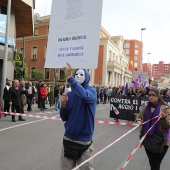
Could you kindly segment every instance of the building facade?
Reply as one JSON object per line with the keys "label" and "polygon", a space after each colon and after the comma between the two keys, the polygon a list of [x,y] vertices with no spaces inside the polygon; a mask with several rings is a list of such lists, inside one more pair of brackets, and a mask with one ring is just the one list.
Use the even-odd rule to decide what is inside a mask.
{"label": "building facade", "polygon": [[165,79],[170,78],[170,62],[169,64],[165,64],[163,61],[159,61],[159,64],[153,64],[152,69],[152,74],[153,78],[158,80],[159,81]]}
{"label": "building facade", "polygon": [[[34,26],[33,19],[34,21],[33,15],[33,11],[35,7],[35,1],[33,0],[12,0],[11,3],[10,22],[9,30],[8,47],[7,69],[7,73],[6,77],[11,80],[13,80],[14,71],[13,60],[14,53],[15,49],[15,42],[16,38],[24,36],[32,35],[34,30],[33,28]],[[0,3],[0,86],[2,82],[2,73],[4,54],[5,40],[6,28],[7,12],[8,0],[1,0]]]}
{"label": "building facade", "polygon": [[135,40],[124,40],[124,45],[123,47],[126,55],[129,56],[130,60],[134,61],[133,62],[133,68],[131,69],[132,73],[134,69],[134,71],[142,72],[142,59],[143,43],[141,41]]}
{"label": "building facade", "polygon": [[[99,86],[120,86],[118,85],[124,86],[127,82],[131,82],[132,76],[132,72],[125,67],[129,61],[129,57],[124,53],[123,48],[123,43],[124,41],[122,36],[115,37],[111,37],[103,27],[101,27],[100,42],[98,60],[98,68],[89,70],[91,77],[90,85]],[[45,16],[40,18],[41,21],[35,22],[35,26],[34,35],[25,37],[25,61],[28,68],[28,73],[29,75],[28,79],[34,81],[33,70],[38,69],[44,71],[44,81],[47,82],[54,83],[55,80],[54,75],[55,70],[52,68],[44,68],[45,61],[46,57],[46,53],[47,43],[49,28],[50,16]],[[57,74],[56,81],[60,84],[65,81],[64,74],[64,69],[56,69]],[[17,42],[17,49],[23,49],[23,39],[18,37]]]}
{"label": "building facade", "polygon": [[102,27],[101,26],[100,41],[99,51],[98,64],[98,68],[93,71],[95,76],[93,76],[92,80],[92,84],[99,85],[99,81],[100,79],[100,84],[106,86],[112,86],[110,87],[117,86],[125,86],[126,82],[130,83],[132,80],[132,72],[126,67],[128,62],[129,62],[129,57],[124,53],[123,46],[124,40],[122,36],[110,36],[108,32]]}
{"label": "building facade", "polygon": [[143,69],[143,73],[144,71],[146,73],[148,78],[152,78],[152,65],[149,63],[143,63],[142,65]]}

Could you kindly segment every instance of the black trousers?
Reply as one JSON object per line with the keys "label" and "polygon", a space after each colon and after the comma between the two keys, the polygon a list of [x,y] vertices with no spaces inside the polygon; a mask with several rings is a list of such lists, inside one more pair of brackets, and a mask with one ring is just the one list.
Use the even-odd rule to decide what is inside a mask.
{"label": "black trousers", "polygon": [[4,112],[9,112],[10,105],[9,104],[9,100],[4,100]]}
{"label": "black trousers", "polygon": [[[21,105],[12,105],[12,112],[21,113],[22,113],[22,110]],[[15,120],[15,115],[12,115],[12,120]],[[18,116],[19,119],[23,118],[21,117],[23,116]]]}
{"label": "black trousers", "polygon": [[164,151],[162,153],[158,154],[153,153],[149,151],[146,149],[145,150],[147,155],[149,159],[149,163],[151,168],[151,170],[160,170],[160,166],[163,159],[169,147],[168,146],[164,146]]}

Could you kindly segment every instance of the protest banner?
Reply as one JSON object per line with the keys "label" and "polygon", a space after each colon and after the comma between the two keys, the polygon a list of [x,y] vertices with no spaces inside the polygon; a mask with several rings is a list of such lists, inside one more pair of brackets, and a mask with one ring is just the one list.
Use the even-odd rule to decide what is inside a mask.
{"label": "protest banner", "polygon": [[[128,96],[123,96],[125,95],[119,96],[115,96],[117,95],[113,96],[112,96],[110,100],[110,117],[112,118],[116,118],[124,120],[133,121],[134,121],[139,112],[140,108],[143,104],[147,104],[149,100],[148,101],[148,97],[140,97],[132,96],[134,97]],[[163,98],[164,101],[169,105],[170,105],[170,98]]]}

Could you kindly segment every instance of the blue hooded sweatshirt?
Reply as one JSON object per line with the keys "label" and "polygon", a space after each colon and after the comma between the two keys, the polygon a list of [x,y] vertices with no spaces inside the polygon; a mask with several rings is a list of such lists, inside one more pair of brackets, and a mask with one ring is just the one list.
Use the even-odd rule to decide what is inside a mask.
{"label": "blue hooded sweatshirt", "polygon": [[96,89],[93,87],[89,86],[90,77],[89,73],[86,69],[82,69],[85,71],[86,80],[81,85],[76,81],[74,77],[69,78],[68,81],[70,83],[71,87],[71,91],[67,93],[68,99],[65,110],[61,106],[60,112],[60,116],[63,121],[65,121],[65,136],[73,140],[80,141],[88,141],[92,140],[92,138],[94,131],[94,119],[96,111],[96,106],[97,96]]}

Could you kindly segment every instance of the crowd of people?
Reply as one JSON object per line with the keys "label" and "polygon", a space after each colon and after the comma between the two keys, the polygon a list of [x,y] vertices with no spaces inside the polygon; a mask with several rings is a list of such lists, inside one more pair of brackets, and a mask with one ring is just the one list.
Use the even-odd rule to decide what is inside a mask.
{"label": "crowd of people", "polygon": [[[97,87],[97,91],[98,103],[101,103],[106,104],[107,101],[110,101],[111,96],[117,95],[117,96],[121,95],[132,96],[143,97],[147,97],[150,89],[150,87],[144,87],[140,86],[138,87],[134,87],[132,86],[126,89],[125,88],[124,86],[114,87],[110,87],[104,86],[102,87]],[[163,98],[170,98],[170,89],[166,88],[160,90],[160,96]]]}
{"label": "crowd of people", "polygon": [[[30,81],[26,81],[22,80],[22,81],[15,80],[11,81],[7,79],[6,81],[6,85],[3,92],[4,107],[3,111],[5,112],[9,112],[24,113],[24,107],[28,107],[25,109],[29,112],[33,111],[32,110],[32,105],[37,104],[39,110],[43,111],[47,109],[46,104],[49,104],[53,102],[54,97],[55,109],[58,112],[61,107],[60,97],[61,97],[64,92],[66,93],[72,90],[71,89],[70,84],[68,84],[65,91],[65,85],[56,85],[56,87],[54,87],[54,93],[51,93],[51,89],[50,84],[48,84],[44,83],[41,79],[35,84],[34,84]],[[12,122],[15,122],[15,116],[12,116]],[[22,118],[18,119],[23,121],[26,120]],[[3,115],[6,117],[7,113]]]}
{"label": "crowd of people", "polygon": [[[32,111],[32,104],[33,106],[36,102],[38,104],[38,108],[43,111],[45,109],[47,109],[45,105],[50,99],[50,94],[49,96],[50,90],[50,89],[49,85],[46,85],[42,80],[38,80],[40,81],[36,84],[34,86],[31,81],[25,82],[27,81],[22,80],[22,81],[15,80],[11,81],[7,79],[6,81],[6,85],[3,92],[4,107],[3,111],[5,112],[9,112],[24,113],[24,107],[27,106],[27,111],[30,112]],[[26,121],[20,115],[18,121]],[[13,114],[12,117],[12,122],[16,122],[15,116]],[[3,115],[6,117],[6,114]]]}

